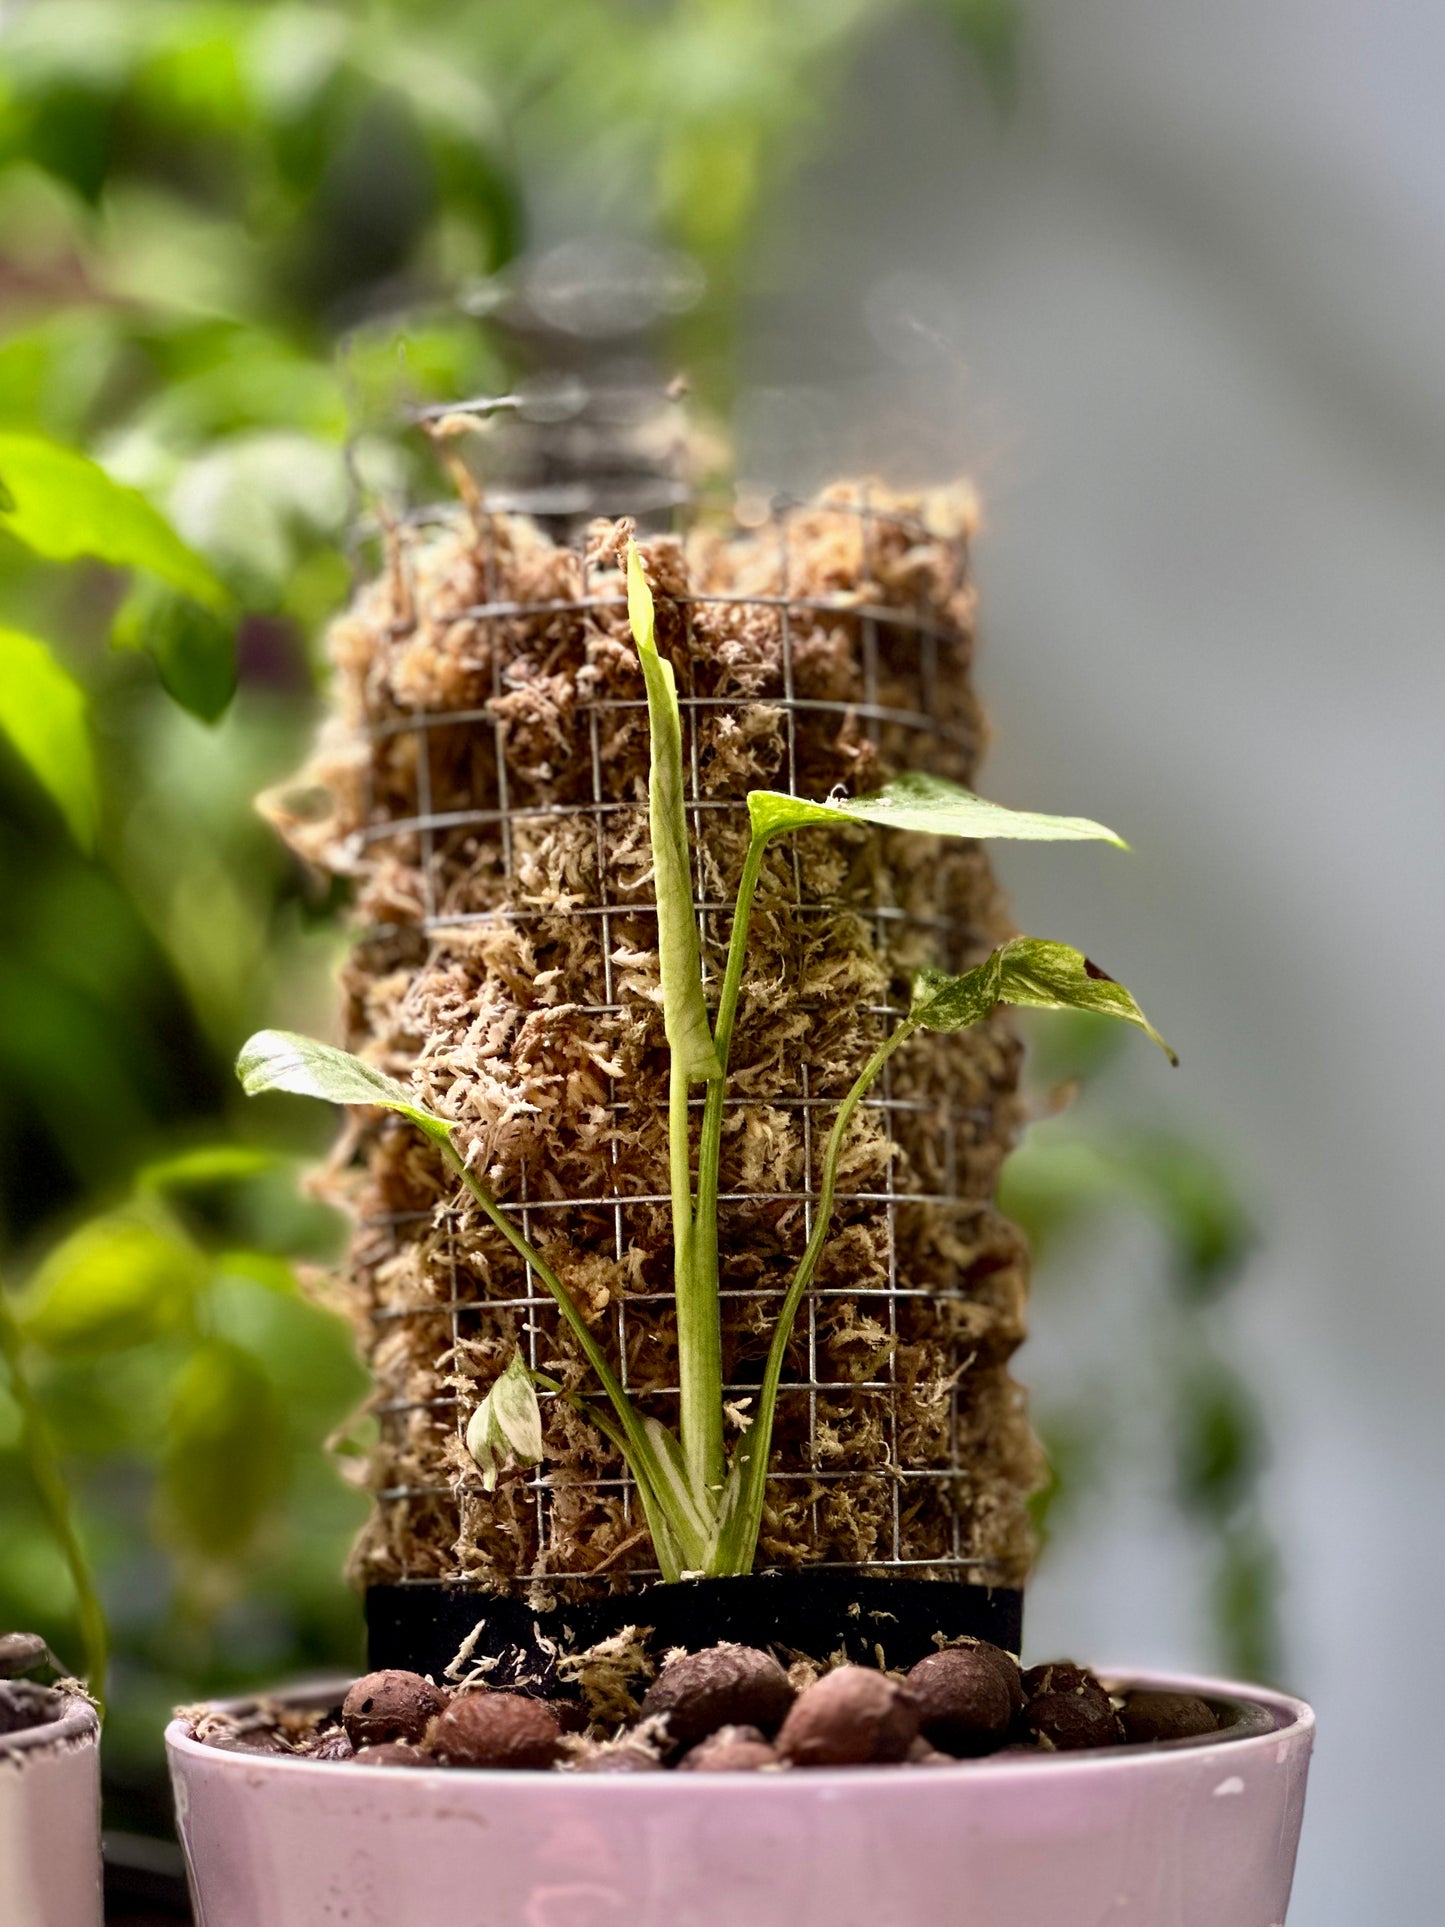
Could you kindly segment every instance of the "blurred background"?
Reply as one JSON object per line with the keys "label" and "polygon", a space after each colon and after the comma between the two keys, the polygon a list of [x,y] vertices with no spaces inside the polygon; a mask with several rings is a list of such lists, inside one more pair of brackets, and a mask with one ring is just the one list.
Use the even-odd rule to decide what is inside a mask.
{"label": "blurred background", "polygon": [[[614,287],[646,286],[647,352],[732,439],[747,488],[799,490],[859,470],[902,483],[973,476],[984,500],[982,684],[998,730],[989,793],[1117,823],[1135,854],[1030,852],[1005,864],[1021,925],[1085,944],[1134,986],[1184,1056],[1175,1078],[1083,1029],[1040,1033],[1031,1071],[1039,1122],[1014,1160],[1007,1200],[1039,1247],[1033,1337],[1019,1359],[1053,1463],[1027,1635],[1031,1656],[1233,1670],[1307,1693],[1323,1722],[1293,1913],[1300,1927],[1411,1926],[1432,1917],[1442,1765],[1396,1682],[1401,1654],[1428,1653],[1441,1570],[1436,1062],[1429,961],[1439,952],[1445,577],[1445,147],[1439,109],[1445,18],[1401,0],[1184,5],[1181,0],[657,0],[312,5],[42,0],[0,8],[0,469],[20,507],[0,496],[0,1262],[11,1347],[64,1469],[111,1623],[109,1823],[145,1833],[168,1826],[158,1732],[175,1702],[361,1656],[359,1607],[338,1576],[363,1504],[342,1475],[365,1435],[348,1332],[317,1301],[338,1231],[298,1182],[328,1136],[304,1106],[245,1107],[228,1065],[260,1023],[327,1028],[339,910],[285,857],[249,800],[296,766],[318,717],[323,625],[349,593],[359,507],[437,489],[405,411],[516,382],[515,290],[585,282],[606,240]],[[25,1445],[35,1428],[0,1376],[0,1622],[38,1629],[79,1666],[80,1616]]]}

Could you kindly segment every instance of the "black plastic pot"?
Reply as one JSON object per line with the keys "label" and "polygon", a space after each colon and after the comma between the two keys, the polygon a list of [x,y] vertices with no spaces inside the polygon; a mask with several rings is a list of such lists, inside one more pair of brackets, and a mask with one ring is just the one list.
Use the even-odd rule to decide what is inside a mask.
{"label": "black plastic pot", "polygon": [[678,1646],[694,1650],[722,1641],[777,1647],[822,1660],[843,1649],[850,1660],[875,1666],[881,1653],[888,1668],[907,1668],[946,1640],[966,1636],[983,1638],[1017,1653],[1021,1644],[1022,1591],[946,1581],[867,1576],[851,1572],[802,1570],[662,1584],[536,1612],[522,1601],[467,1587],[426,1584],[374,1587],[365,1596],[370,1667],[403,1667],[438,1679],[480,1625],[469,1649],[472,1661],[491,1657],[501,1662],[487,1674],[490,1685],[519,1684],[544,1695],[554,1688],[557,1658],[586,1648],[630,1625],[648,1629],[647,1644],[656,1655]]}

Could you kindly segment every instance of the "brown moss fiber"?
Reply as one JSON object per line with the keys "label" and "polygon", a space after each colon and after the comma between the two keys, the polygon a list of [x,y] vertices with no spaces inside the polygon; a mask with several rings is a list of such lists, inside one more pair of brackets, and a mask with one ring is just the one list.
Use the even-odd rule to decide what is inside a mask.
{"label": "brown moss fiber", "polygon": [[[334,707],[311,768],[271,809],[291,843],[321,869],[354,879],[358,934],[343,973],[343,1039],[456,1121],[469,1160],[503,1203],[516,1206],[645,1409],[676,1422],[664,1053],[646,819],[647,735],[642,683],[622,601],[619,524],[594,524],[586,552],[557,543],[528,520],[473,511],[436,526],[395,531],[386,568],[333,627]],[[794,1337],[780,1406],[759,1563],[879,1566],[1017,1584],[1031,1555],[1024,1509],[1038,1457],[1007,1361],[1023,1335],[1027,1264],[1019,1235],[991,1202],[1016,1122],[1017,1044],[1003,1020],[959,1037],[914,1039],[858,1118],[843,1157],[834,1232]],[[895,497],[844,486],[759,528],[709,527],[643,542],[663,647],[677,669],[692,776],[705,966],[716,990],[746,838],[749,787],[861,793],[903,767],[974,781],[984,728],[970,679],[974,611],[966,497]],[[542,1600],[634,1585],[654,1564],[615,1452],[562,1400],[547,1399],[545,1466],[486,1495],[460,1440],[468,1416],[518,1343],[533,1365],[585,1389],[589,1376],[554,1307],[444,1172],[434,1148],[393,1118],[354,1123],[328,1175],[357,1225],[342,1286],[375,1380],[374,1512],[354,1555],[360,1582],[461,1578]],[[808,832],[772,847],[759,893],[736,1034],[723,1154],[720,1238],[728,1395],[744,1421],[782,1293],[802,1247],[832,1108],[877,1042],[919,963],[966,967],[1011,929],[982,847],[863,828]]]}

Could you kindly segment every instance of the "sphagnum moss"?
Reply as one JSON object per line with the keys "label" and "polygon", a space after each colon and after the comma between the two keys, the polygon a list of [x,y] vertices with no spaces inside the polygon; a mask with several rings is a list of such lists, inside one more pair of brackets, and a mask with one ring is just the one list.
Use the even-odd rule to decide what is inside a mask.
{"label": "sphagnum moss", "polygon": [[[496,1227],[516,1227],[464,1197],[421,1135],[388,1121],[347,1138],[332,1179],[358,1219],[347,1283],[375,1375],[382,1437],[371,1471],[380,1502],[356,1558],[366,1583],[429,1575],[568,1592],[589,1572],[616,1586],[656,1561],[596,1402],[598,1370],[615,1372],[636,1411],[675,1427],[681,1369],[674,1304],[668,1086],[648,811],[650,742],[639,657],[616,570],[622,529],[599,526],[586,561],[513,518],[482,517],[428,538],[398,535],[388,569],[333,631],[339,707],[310,775],[322,812],[283,814],[292,843],[327,868],[357,877],[361,934],[345,973],[347,1041],[379,1065],[411,1074],[416,1100],[443,1119],[484,1196],[530,1206],[521,1224],[566,1303],[560,1318]],[[1007,1359],[1023,1335],[1024,1259],[1018,1236],[991,1205],[999,1165],[1015,1128],[1016,1044],[983,1009],[961,1035],[919,1035],[889,1061],[885,1108],[857,1110],[837,1146],[838,1199],[814,1224],[810,1309],[773,1363],[782,1378],[757,1539],[762,1564],[896,1565],[1016,1583],[1029,1560],[1023,1509],[1037,1457]],[[697,891],[707,978],[727,1004],[728,907],[749,873],[749,791],[859,796],[905,768],[971,780],[983,728],[969,681],[972,603],[959,520],[925,522],[937,505],[837,493],[791,519],[785,557],[774,531],[648,544],[660,656],[677,666]],[[886,1057],[883,1003],[902,1004],[923,967],[963,970],[1007,936],[1006,916],[981,846],[857,823],[777,838],[762,852],[731,1040],[732,1103],[714,1113],[696,1084],[687,1148],[702,1208],[709,1128],[719,1139],[717,1226],[727,1420],[755,1424],[777,1314],[802,1256],[829,1128],[863,1063]],[[462,1436],[466,1421],[517,1351],[558,1396],[544,1403],[547,1504],[520,1478],[485,1493]]]}

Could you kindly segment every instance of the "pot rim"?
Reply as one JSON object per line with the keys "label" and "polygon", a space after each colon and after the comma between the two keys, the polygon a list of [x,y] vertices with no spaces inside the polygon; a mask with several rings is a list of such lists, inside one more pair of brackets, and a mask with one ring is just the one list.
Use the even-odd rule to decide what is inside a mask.
{"label": "pot rim", "polygon": [[58,1745],[84,1745],[99,1742],[100,1722],[96,1705],[81,1691],[63,1692],[64,1709],[58,1718],[37,1725],[0,1735],[0,1763],[7,1755],[36,1751]]}
{"label": "pot rim", "polygon": [[[1039,1754],[1001,1753],[900,1774],[896,1766],[812,1768],[769,1776],[793,1789],[901,1786],[955,1776],[962,1784],[1040,1774],[1052,1780],[1084,1772],[1118,1774],[1163,1771],[1205,1749],[1226,1748],[1233,1759],[1248,1750],[1251,1758],[1291,1737],[1311,1745],[1316,1717],[1308,1703],[1275,1689],[1203,1676],[1103,1667],[1097,1675],[1113,1688],[1190,1693],[1209,1700],[1235,1700],[1266,1715],[1271,1723],[1263,1730],[1165,1742]],[[356,1765],[350,1761],[317,1761],[303,1757],[235,1751],[210,1746],[193,1739],[179,1716],[165,1728],[165,1743],[173,1765],[204,1761],[210,1769],[254,1775],[312,1770],[328,1777],[362,1775],[369,1784],[379,1777],[434,1788],[444,1782],[456,1792],[458,1779],[480,1785],[588,1787],[591,1799],[640,1798],[664,1785],[678,1790],[664,1797],[705,1799],[721,1785],[753,1782],[756,1773],[633,1775],[552,1774],[512,1769]],[[347,1675],[300,1681],[275,1697],[297,1701],[336,1696],[352,1682]],[[257,1705],[256,1694],[213,1703],[220,1710],[238,1714]]]}

